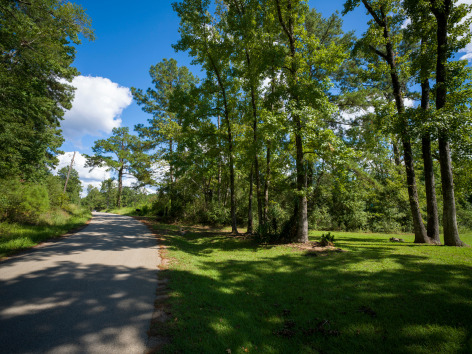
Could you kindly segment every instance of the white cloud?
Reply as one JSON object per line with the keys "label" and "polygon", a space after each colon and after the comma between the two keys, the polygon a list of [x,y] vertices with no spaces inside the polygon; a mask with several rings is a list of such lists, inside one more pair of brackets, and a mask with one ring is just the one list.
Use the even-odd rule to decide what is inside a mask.
{"label": "white cloud", "polygon": [[[472,43],[468,43],[470,44],[467,44],[465,48],[464,48],[459,52],[464,53],[466,54],[459,59],[464,60],[471,60],[472,58]],[[458,0],[457,3],[457,4],[461,4],[472,5],[472,0]],[[469,13],[466,17],[466,18],[470,18],[471,14]]]}
{"label": "white cloud", "polygon": [[132,100],[132,96],[129,88],[120,86],[107,78],[86,76],[76,76],[72,82],[72,86],[76,87],[75,95],[71,110],[65,112],[64,120],[61,125],[66,140],[71,140],[80,145],[81,137],[87,134],[93,136],[99,136],[103,133],[109,134],[114,127],[119,127],[121,124],[120,116],[123,110],[131,104]]}

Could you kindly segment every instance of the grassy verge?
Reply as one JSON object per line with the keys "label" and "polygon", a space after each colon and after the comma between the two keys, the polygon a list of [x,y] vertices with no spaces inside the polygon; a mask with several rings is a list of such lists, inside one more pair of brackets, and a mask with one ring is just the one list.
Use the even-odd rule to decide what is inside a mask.
{"label": "grassy verge", "polygon": [[[170,263],[166,271],[169,283],[172,318],[165,327],[155,328],[173,341],[163,352],[204,353],[309,353],[318,352],[341,353],[393,353],[429,353],[433,352],[450,353],[472,352],[472,248],[455,248],[412,244],[413,236],[399,235],[406,243],[392,243],[387,240],[393,235],[336,232],[336,246],[348,251],[307,257],[306,252],[287,246],[262,246],[254,244],[250,239],[231,237],[226,232],[194,228],[187,234],[181,236],[176,225],[153,225],[163,237]],[[472,233],[460,235],[465,242],[472,245]],[[317,240],[322,232],[312,232],[311,240]]]}
{"label": "grassy verge", "polygon": [[30,248],[45,240],[63,235],[69,231],[82,226],[90,219],[91,213],[87,210],[74,208],[69,212],[58,210],[49,213],[43,216],[39,225],[26,225],[15,223],[0,223],[0,258],[12,255],[22,250]]}

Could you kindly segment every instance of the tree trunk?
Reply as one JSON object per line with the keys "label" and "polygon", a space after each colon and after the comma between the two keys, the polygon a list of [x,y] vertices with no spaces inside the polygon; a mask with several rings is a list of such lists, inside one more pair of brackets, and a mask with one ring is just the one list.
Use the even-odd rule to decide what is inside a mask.
{"label": "tree trunk", "polygon": [[[450,246],[464,246],[465,244],[460,240],[457,226],[455,201],[452,168],[452,163],[450,153],[450,148],[446,130],[444,128],[440,133],[438,141],[439,145],[439,151],[442,189],[443,197],[443,214],[444,244]],[[436,110],[438,111],[445,107],[447,99],[447,73],[446,66],[448,55],[448,44],[447,40],[448,32],[448,21],[453,3],[449,0],[444,0],[440,5],[436,2],[432,2],[432,11],[436,18],[437,22],[437,52],[436,75]]]}
{"label": "tree trunk", "polygon": [[123,165],[119,168],[118,175],[118,189],[117,204],[117,208],[120,208],[121,206],[121,202],[122,186],[122,182],[123,172],[124,166]]}
{"label": "tree trunk", "polygon": [[414,243],[431,243],[431,241],[427,235],[425,227],[422,219],[417,190],[416,180],[415,176],[413,158],[410,140],[407,136],[402,134],[402,143],[404,151],[404,158],[407,180],[408,192],[410,205],[414,226],[415,238]]}
{"label": "tree trunk", "polygon": [[[262,217],[262,211],[263,207],[262,204],[262,200],[260,190],[260,175],[259,171],[258,150],[258,137],[257,130],[258,126],[257,115],[257,108],[255,96],[254,88],[255,87],[251,86],[251,97],[253,117],[253,133],[254,155],[254,164],[256,189],[257,205],[259,225],[261,223]],[[249,64],[249,58],[248,61]]]}
{"label": "tree trunk", "polygon": [[[433,160],[431,150],[431,138],[429,132],[425,132],[422,138],[422,154],[424,166],[425,185],[427,202],[427,234],[435,244],[440,244],[439,229],[439,221],[435,185],[435,181],[433,165]],[[430,89],[429,84],[429,80],[425,79],[421,84],[422,90],[421,107],[425,112],[429,110],[429,95]]]}
{"label": "tree trunk", "polygon": [[449,144],[446,138],[440,136],[438,140],[439,144],[439,150],[442,188],[443,198],[443,217],[444,239],[444,244],[448,246],[464,246],[465,244],[460,240],[457,226],[453,179],[452,167]]}
{"label": "tree trunk", "polygon": [[251,170],[249,178],[249,190],[248,211],[248,219],[247,230],[247,234],[252,234],[253,232],[253,209],[252,211],[253,205],[253,181],[254,167],[252,167]]}
{"label": "tree trunk", "polygon": [[[217,192],[218,204],[222,203],[221,202],[221,169],[222,165],[221,160],[221,147],[219,137],[218,138],[218,145],[219,149],[218,156],[218,188]],[[218,114],[217,126],[218,130],[218,134],[220,130],[220,116]]]}
{"label": "tree trunk", "polygon": [[264,206],[263,219],[263,223],[268,223],[269,199],[270,175],[271,173],[271,143],[269,140],[267,144],[266,161],[266,173],[264,187]]}

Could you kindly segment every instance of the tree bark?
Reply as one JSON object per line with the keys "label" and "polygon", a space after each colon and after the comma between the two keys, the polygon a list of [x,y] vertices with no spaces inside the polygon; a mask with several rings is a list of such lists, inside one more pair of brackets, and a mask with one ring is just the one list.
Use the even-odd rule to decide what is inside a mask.
{"label": "tree bark", "polygon": [[[452,166],[449,143],[446,129],[442,129],[439,133],[439,140],[438,138],[442,189],[443,199],[443,216],[444,244],[450,246],[464,246],[465,244],[460,240],[457,225]],[[437,52],[436,75],[436,110],[438,111],[445,107],[447,99],[447,75],[446,66],[448,55],[448,22],[453,4],[451,0],[444,0],[443,2],[431,1],[432,6],[431,8],[437,22]]]}
{"label": "tree bark", "polygon": [[263,219],[263,223],[268,223],[269,199],[270,175],[271,173],[271,143],[269,140],[267,144],[266,161],[266,173],[264,187],[264,204]]}
{"label": "tree bark", "polygon": [[[218,182],[217,180],[218,186],[217,193],[218,203],[221,203],[221,169],[222,165],[221,160],[221,147],[219,137],[218,138],[218,148],[219,146],[218,155]],[[218,134],[220,130],[220,117],[218,114],[217,124]]]}
{"label": "tree bark", "polygon": [[[257,127],[258,129],[257,112],[257,108],[254,89],[253,85],[251,85],[251,97],[253,116],[253,133],[254,155],[254,162],[256,190],[257,204],[258,215],[259,225],[262,221],[262,200],[260,190],[260,175],[259,171],[258,150],[258,134]],[[249,58],[248,61],[249,64]]]}
{"label": "tree bark", "polygon": [[123,171],[124,167],[122,164],[118,172],[118,190],[117,203],[117,207],[120,208],[121,206],[121,201],[122,187],[122,183]]}
{"label": "tree bark", "polygon": [[248,204],[248,219],[247,230],[247,234],[252,234],[253,232],[253,185],[253,181],[254,167],[251,167],[251,171],[249,177],[249,194],[248,199],[249,197]]}
{"label": "tree bark", "polygon": [[[435,179],[433,165],[433,160],[431,150],[431,137],[428,131],[422,135],[422,154],[424,166],[425,185],[427,202],[427,234],[435,244],[440,244],[439,229],[439,222],[435,183]],[[429,109],[429,96],[430,88],[428,79],[426,79],[421,83],[422,90],[421,107],[426,113]]]}

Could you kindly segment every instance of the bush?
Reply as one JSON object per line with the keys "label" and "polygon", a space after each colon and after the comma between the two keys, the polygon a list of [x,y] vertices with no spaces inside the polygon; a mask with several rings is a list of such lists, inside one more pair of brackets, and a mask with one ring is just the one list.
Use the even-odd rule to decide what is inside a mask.
{"label": "bush", "polygon": [[334,246],[334,238],[336,237],[329,232],[326,234],[322,234],[321,238],[320,239],[320,243],[323,247],[330,246]]}
{"label": "bush", "polygon": [[2,196],[0,199],[0,219],[15,222],[35,224],[39,221],[39,216],[48,210],[50,205],[48,192],[45,186],[29,182],[23,182],[17,179],[7,180],[0,181],[0,188],[2,191]]}
{"label": "bush", "polygon": [[269,208],[267,217],[268,221],[264,223],[259,224],[256,230],[255,235],[255,240],[260,243],[278,243],[286,241],[289,237],[290,233],[287,230],[287,225],[291,224],[292,220],[287,212],[282,209],[280,205],[276,203],[272,203]]}

